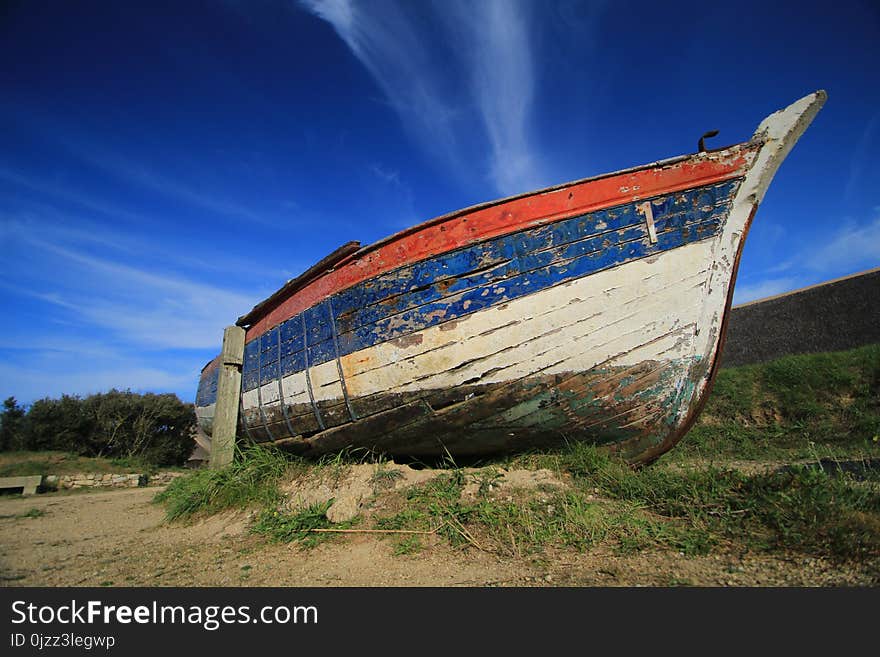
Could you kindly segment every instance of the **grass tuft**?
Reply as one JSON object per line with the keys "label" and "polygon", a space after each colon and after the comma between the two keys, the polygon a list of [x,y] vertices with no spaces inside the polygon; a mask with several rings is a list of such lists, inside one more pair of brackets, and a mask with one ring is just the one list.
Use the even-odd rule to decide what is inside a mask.
{"label": "grass tuft", "polygon": [[333,533],[323,533],[313,532],[309,530],[329,528],[341,529],[350,528],[355,522],[331,523],[325,515],[335,500],[331,499],[324,502],[319,502],[304,508],[292,512],[276,509],[267,508],[261,511],[251,529],[252,532],[266,536],[274,542],[288,542],[297,541],[301,547],[311,548],[326,540],[332,538]]}
{"label": "grass tuft", "polygon": [[230,508],[242,508],[253,505],[272,505],[281,498],[277,483],[281,477],[294,463],[283,453],[275,449],[255,445],[239,452],[232,464],[224,468],[199,470],[171,482],[167,488],[155,497],[155,501],[165,505],[167,518],[171,520],[189,517],[199,513],[211,513]]}
{"label": "grass tuft", "polygon": [[373,486],[374,493],[378,494],[379,492],[393,488],[396,482],[404,477],[403,473],[398,470],[393,469],[389,469],[382,464],[379,464],[370,479],[370,482]]}

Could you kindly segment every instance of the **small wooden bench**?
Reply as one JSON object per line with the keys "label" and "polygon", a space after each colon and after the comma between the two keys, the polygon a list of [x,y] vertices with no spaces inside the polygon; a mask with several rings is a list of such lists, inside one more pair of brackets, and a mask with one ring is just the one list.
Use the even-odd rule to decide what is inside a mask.
{"label": "small wooden bench", "polygon": [[36,494],[37,487],[41,484],[42,476],[38,475],[28,476],[4,477],[0,478],[0,489],[17,488],[22,488],[22,495],[31,495]]}

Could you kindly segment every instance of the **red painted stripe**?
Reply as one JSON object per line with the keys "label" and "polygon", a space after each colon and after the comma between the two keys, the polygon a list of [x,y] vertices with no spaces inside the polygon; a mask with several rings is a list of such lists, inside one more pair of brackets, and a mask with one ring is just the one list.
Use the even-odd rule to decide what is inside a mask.
{"label": "red painted stripe", "polygon": [[527,228],[645,198],[724,181],[743,174],[751,160],[748,156],[757,146],[746,144],[727,150],[655,167],[622,173],[576,183],[449,215],[425,223],[390,239],[378,243],[355,258],[310,283],[276,306],[247,330],[247,342],[329,296],[363,281],[405,265],[479,241],[511,233]]}

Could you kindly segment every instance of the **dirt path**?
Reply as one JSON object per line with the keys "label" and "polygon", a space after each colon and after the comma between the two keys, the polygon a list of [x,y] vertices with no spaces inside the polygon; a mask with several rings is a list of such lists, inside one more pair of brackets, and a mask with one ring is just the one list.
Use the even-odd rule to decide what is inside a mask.
{"label": "dirt path", "polygon": [[270,544],[248,532],[246,513],[223,514],[191,524],[165,524],[162,508],[150,503],[158,488],[146,488],[97,493],[40,495],[28,498],[0,497],[0,583],[6,586],[425,586],[688,585],[878,585],[869,576],[814,559],[723,554],[689,559],[668,551],[622,556],[605,549],[580,552],[547,552],[537,558],[503,558],[471,548],[454,549],[436,539],[417,555],[394,555],[393,542],[373,536],[352,534],[307,551],[295,546]]}

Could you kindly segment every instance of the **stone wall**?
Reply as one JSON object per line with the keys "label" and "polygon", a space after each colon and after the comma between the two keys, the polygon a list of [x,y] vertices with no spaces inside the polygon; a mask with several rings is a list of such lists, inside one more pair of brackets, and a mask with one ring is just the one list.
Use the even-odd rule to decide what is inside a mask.
{"label": "stone wall", "polygon": [[105,474],[99,473],[81,473],[61,475],[47,475],[43,477],[42,487],[60,490],[90,488],[128,488],[164,485],[186,473],[174,472],[161,472],[151,475],[134,473],[126,474],[109,473]]}
{"label": "stone wall", "polygon": [[726,342],[722,356],[722,366],[736,366],[769,361],[785,355],[844,350],[880,342],[880,268],[846,278],[735,307],[731,311]]}

